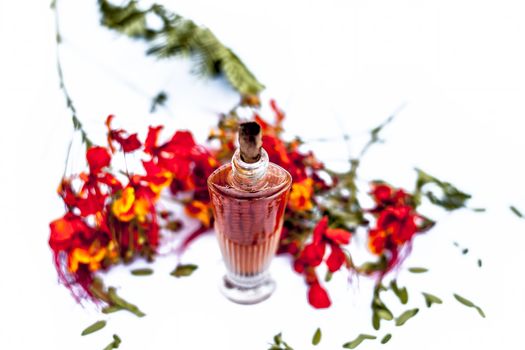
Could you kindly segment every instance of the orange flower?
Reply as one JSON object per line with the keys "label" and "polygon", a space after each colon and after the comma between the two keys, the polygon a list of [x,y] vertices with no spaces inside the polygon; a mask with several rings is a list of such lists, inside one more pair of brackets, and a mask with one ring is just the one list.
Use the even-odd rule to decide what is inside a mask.
{"label": "orange flower", "polygon": [[135,199],[135,191],[133,187],[128,187],[123,190],[120,198],[115,200],[112,205],[112,212],[120,221],[127,222],[133,219],[135,215],[134,207]]}
{"label": "orange flower", "polygon": [[311,200],[313,192],[313,181],[311,178],[307,178],[299,182],[293,184],[289,197],[289,201],[288,204],[291,209],[295,211],[302,211],[309,210],[313,208],[313,204]]}
{"label": "orange flower", "polygon": [[189,216],[197,219],[202,222],[203,226],[209,227],[211,220],[211,215],[210,206],[201,201],[195,200],[185,206],[185,213]]}
{"label": "orange flower", "polygon": [[100,262],[103,260],[106,255],[107,249],[104,247],[100,248],[98,244],[94,243],[88,249],[82,248],[74,248],[69,257],[69,270],[74,273],[78,270],[80,264],[87,264],[90,271],[94,271],[99,270],[101,266]]}

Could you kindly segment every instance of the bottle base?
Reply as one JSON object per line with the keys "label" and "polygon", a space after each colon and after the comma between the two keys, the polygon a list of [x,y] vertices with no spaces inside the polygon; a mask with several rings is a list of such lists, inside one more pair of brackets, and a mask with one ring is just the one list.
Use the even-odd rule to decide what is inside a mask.
{"label": "bottle base", "polygon": [[219,287],[220,290],[224,296],[235,303],[247,305],[259,303],[269,298],[273,293],[276,287],[275,281],[269,277],[264,280],[255,286],[247,287],[240,286],[234,283],[225,275],[221,280]]}

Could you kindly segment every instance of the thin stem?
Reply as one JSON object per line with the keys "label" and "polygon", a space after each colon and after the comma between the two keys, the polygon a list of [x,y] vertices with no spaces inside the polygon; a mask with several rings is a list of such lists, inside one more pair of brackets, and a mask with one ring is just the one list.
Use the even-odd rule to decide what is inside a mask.
{"label": "thin stem", "polygon": [[[87,148],[91,147],[93,143],[89,138],[77,116],[77,112],[72,99],[65,84],[63,71],[60,56],[60,50],[59,50],[62,39],[61,38],[57,5],[58,0],[53,0],[51,4],[51,8],[54,13],[55,22],[56,54],[56,59],[57,71],[59,79],[59,85],[64,95],[66,102],[67,107],[71,113],[74,130],[78,130],[81,134],[82,142],[85,143]],[[68,153],[68,159],[69,157],[69,151]]]}

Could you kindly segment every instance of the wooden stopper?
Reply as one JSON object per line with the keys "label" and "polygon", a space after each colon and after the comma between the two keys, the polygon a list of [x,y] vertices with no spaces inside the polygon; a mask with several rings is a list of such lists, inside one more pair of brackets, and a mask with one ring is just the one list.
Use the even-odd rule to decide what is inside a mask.
{"label": "wooden stopper", "polygon": [[260,157],[261,150],[262,144],[262,132],[260,125],[256,122],[246,122],[240,124],[239,133],[240,154],[243,161],[247,163],[253,163],[258,161]]}

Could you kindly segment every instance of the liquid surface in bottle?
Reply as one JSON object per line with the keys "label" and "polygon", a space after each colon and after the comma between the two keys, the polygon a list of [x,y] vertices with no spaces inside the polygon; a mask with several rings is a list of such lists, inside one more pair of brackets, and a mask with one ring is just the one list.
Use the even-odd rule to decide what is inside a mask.
{"label": "liquid surface in bottle", "polygon": [[220,247],[228,270],[235,275],[241,276],[254,276],[265,271],[276,251],[278,246],[288,194],[292,181],[289,173],[277,165],[270,163],[266,173],[255,190],[247,190],[233,184],[231,164],[224,165],[213,173],[208,180],[209,187],[215,218],[215,227]]}

